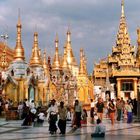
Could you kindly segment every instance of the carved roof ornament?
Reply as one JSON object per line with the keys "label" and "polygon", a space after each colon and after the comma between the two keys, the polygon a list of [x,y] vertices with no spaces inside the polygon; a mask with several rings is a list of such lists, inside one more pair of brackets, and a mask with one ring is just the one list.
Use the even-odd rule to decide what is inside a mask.
{"label": "carved roof ornament", "polygon": [[119,28],[117,36],[116,45],[118,47],[122,47],[123,45],[130,46],[130,39],[129,34],[127,29],[127,25],[125,17],[124,8],[124,0],[122,0],[121,5],[121,15]]}
{"label": "carved roof ornament", "polygon": [[121,16],[120,20],[119,29],[117,34],[116,45],[117,46],[113,47],[112,52],[113,52],[112,57],[109,57],[109,62],[118,62],[118,65],[121,66],[125,66],[129,65],[134,66],[135,61],[134,56],[135,48],[136,47],[132,46],[131,47],[129,34],[128,32],[127,25],[125,17],[124,8],[124,0],[122,0],[121,5]]}
{"label": "carved roof ornament", "polygon": [[9,65],[7,61],[6,50],[6,45],[5,43],[4,49],[2,53],[0,66],[3,68],[4,71]]}
{"label": "carved roof ornament", "polygon": [[36,31],[34,34],[34,41],[32,49],[32,54],[30,60],[30,66],[42,66],[42,62],[41,57],[39,53],[40,53],[39,50],[40,52],[38,45],[38,34]]}
{"label": "carved roof ornament", "polygon": [[18,17],[17,30],[16,46],[14,52],[15,50],[14,60],[23,60],[21,61],[25,60],[24,51],[24,49],[22,45],[21,34],[21,29],[22,27],[20,17],[20,10],[19,8]]}
{"label": "carved roof ornament", "polygon": [[1,49],[3,50],[2,53],[0,65],[3,70],[7,70],[5,69],[8,68],[9,65],[7,57],[7,47],[8,49],[7,44],[7,40],[9,37],[7,34],[3,35],[5,34],[1,35],[1,39],[2,37],[4,41],[3,46],[5,46]]}

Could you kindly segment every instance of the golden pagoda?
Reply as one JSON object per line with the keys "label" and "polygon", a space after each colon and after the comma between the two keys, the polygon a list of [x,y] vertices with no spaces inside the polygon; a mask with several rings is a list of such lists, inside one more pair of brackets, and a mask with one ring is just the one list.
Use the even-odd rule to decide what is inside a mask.
{"label": "golden pagoda", "polygon": [[[139,56],[139,46],[137,51],[137,55],[135,55],[135,46],[132,46],[131,44],[127,26],[124,9],[124,0],[122,0],[121,5],[121,15],[118,33],[117,34],[116,44],[112,49],[112,54],[109,54],[107,58],[100,61],[99,64],[95,64],[93,74],[95,85],[94,87],[98,93],[99,91],[101,96],[105,98],[108,96],[112,98],[121,97],[122,97],[126,100],[131,97],[132,98],[137,98],[137,87],[139,84],[140,73],[139,68],[139,60],[138,62]],[[139,45],[139,39],[140,35],[139,34],[139,29],[138,32],[138,47]]]}
{"label": "golden pagoda", "polygon": [[3,92],[4,93],[2,93],[5,99],[5,100],[10,99],[15,102],[14,103],[16,106],[17,104],[17,103],[25,98],[27,98],[27,93],[23,94],[25,91],[24,85],[26,77],[27,71],[26,71],[28,67],[27,63],[25,62],[24,49],[22,46],[21,32],[22,24],[21,26],[20,15],[18,18],[17,29],[17,31],[16,46],[14,50],[14,58],[11,62],[9,66],[5,71],[3,74],[4,83]]}
{"label": "golden pagoda", "polygon": [[64,53],[60,57],[58,45],[59,45],[58,35],[56,33],[55,43],[55,47],[54,58],[52,64],[51,61],[50,56],[48,56],[48,63],[46,57],[46,49],[41,58],[41,50],[38,43],[38,33],[34,32],[33,44],[32,48],[31,55],[29,62],[25,60],[24,48],[22,44],[21,32],[22,26],[20,17],[19,13],[17,26],[17,31],[16,44],[13,52],[8,50],[6,46],[4,48],[2,52],[0,67],[1,67],[3,74],[2,78],[4,81],[2,91],[3,96],[5,100],[10,99],[12,100],[15,106],[21,101],[27,98],[30,103],[33,99],[36,105],[40,105],[40,104],[44,105],[48,104],[49,100],[55,99],[59,102],[63,100],[68,105],[73,106],[74,100],[78,99],[84,104],[89,105],[91,97],[93,99],[93,84],[88,76],[86,64],[86,58],[84,53],[81,48],[80,55],[80,66],[79,68],[74,56],[71,43],[71,33],[68,28],[67,34],[67,38],[64,47]]}
{"label": "golden pagoda", "polygon": [[93,92],[93,84],[92,82],[87,75],[87,68],[86,66],[84,52],[82,48],[80,50],[80,60],[79,73],[77,79],[77,83],[78,95],[77,95],[79,100],[85,105],[88,105],[90,103],[90,99],[94,99]]}

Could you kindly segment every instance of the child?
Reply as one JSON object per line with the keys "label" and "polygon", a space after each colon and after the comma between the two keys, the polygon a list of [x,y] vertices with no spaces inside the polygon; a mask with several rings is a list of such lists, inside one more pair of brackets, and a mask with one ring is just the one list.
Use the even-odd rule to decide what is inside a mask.
{"label": "child", "polygon": [[82,115],[82,119],[81,123],[83,124],[87,124],[87,116],[88,118],[86,109],[83,109]]}
{"label": "child", "polygon": [[132,123],[132,118],[133,116],[132,111],[133,107],[131,103],[132,102],[127,101],[126,106],[125,104],[125,108],[127,112],[127,123]]}
{"label": "child", "polygon": [[102,124],[100,119],[97,119],[97,124],[95,128],[95,132],[91,134],[91,137],[104,137],[105,135],[105,126]]}
{"label": "child", "polygon": [[71,113],[70,108],[67,108],[67,121],[71,121]]}

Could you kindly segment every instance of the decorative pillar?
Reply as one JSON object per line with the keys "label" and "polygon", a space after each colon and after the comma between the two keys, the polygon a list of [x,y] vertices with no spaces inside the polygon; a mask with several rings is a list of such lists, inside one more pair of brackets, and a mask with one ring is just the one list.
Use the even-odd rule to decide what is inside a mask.
{"label": "decorative pillar", "polygon": [[24,88],[25,92],[24,97],[26,99],[28,99],[29,95],[28,97],[29,92],[28,94],[29,90],[29,87],[27,86],[25,87]]}
{"label": "decorative pillar", "polygon": [[121,96],[121,79],[118,78],[117,81],[117,97],[120,98]]}
{"label": "decorative pillar", "polygon": [[23,94],[24,90],[24,84],[22,80],[21,79],[18,83],[20,84],[18,84],[19,86],[18,90],[19,96],[19,101],[23,101],[24,99],[24,92]]}
{"label": "decorative pillar", "polygon": [[38,103],[38,89],[39,88],[35,87],[35,102]]}
{"label": "decorative pillar", "polygon": [[47,102],[47,87],[44,87],[44,98],[43,96],[44,100],[44,104],[48,103]]}
{"label": "decorative pillar", "polygon": [[14,95],[15,95],[14,98],[15,106],[17,106],[19,101],[18,96],[17,88],[15,87],[13,87]]}
{"label": "decorative pillar", "polygon": [[134,83],[134,98],[137,98],[137,78],[135,78],[133,79]]}

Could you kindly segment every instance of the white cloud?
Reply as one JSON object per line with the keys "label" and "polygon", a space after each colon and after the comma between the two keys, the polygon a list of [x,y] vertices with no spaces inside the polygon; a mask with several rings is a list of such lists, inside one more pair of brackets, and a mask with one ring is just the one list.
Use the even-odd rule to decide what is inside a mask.
{"label": "white cloud", "polygon": [[[54,40],[56,32],[58,32],[60,45],[59,43],[61,53],[65,42],[66,36],[66,32],[69,25],[72,33],[72,41],[73,51],[77,59],[79,59],[79,49],[83,46],[85,50],[85,54],[87,55],[88,63],[88,68],[91,73],[93,66],[93,62],[99,58],[104,58],[107,54],[111,53],[112,45],[114,45],[118,28],[119,21],[121,10],[121,1],[107,0],[4,0],[0,2],[0,30],[2,34],[5,29],[8,25],[8,32],[10,37],[8,42],[10,46],[15,46],[16,38],[16,25],[17,21],[18,9],[19,7],[21,9],[22,33],[23,46],[25,47],[25,53],[27,57],[31,54],[31,50],[33,41],[33,33],[35,30],[35,26],[37,26],[37,30],[39,33],[39,44],[42,50],[47,46],[47,50],[48,54],[54,50]],[[128,25],[131,38],[133,43],[136,43],[136,29],[140,24],[139,14],[139,10],[140,1],[138,0],[133,1],[125,0],[125,8]],[[102,52],[100,51],[102,48]]]}

